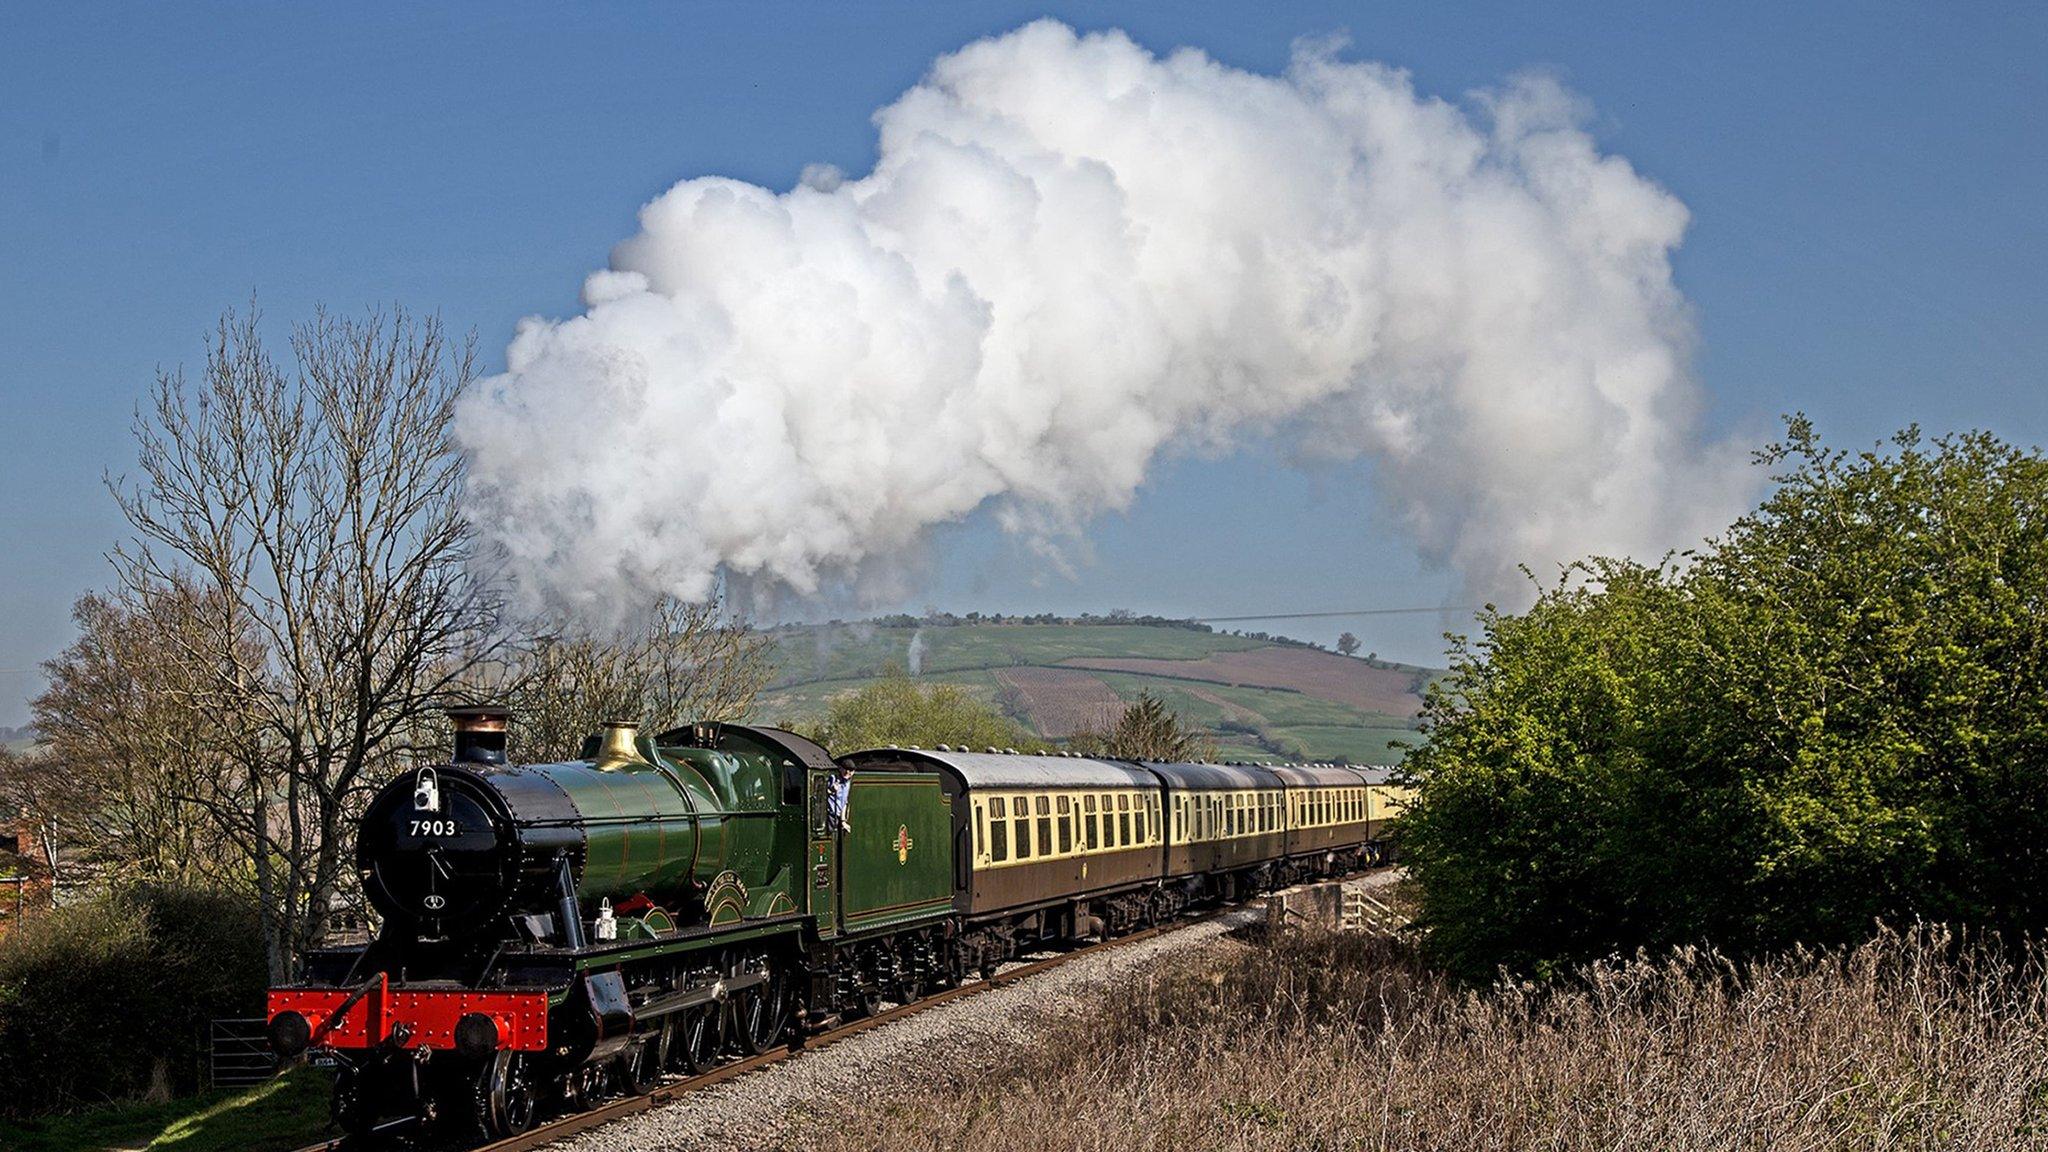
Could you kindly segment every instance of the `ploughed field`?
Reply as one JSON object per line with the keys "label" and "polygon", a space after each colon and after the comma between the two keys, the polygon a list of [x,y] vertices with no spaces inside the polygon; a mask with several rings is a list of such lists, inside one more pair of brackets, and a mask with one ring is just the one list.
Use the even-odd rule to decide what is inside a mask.
{"label": "ploughed field", "polygon": [[1037,737],[1062,742],[1081,729],[1101,726],[1121,706],[1147,691],[1175,710],[1186,724],[1207,730],[1223,758],[1262,760],[1292,758],[1387,762],[1397,757],[1389,743],[1412,743],[1423,690],[1438,670],[1344,656],[1298,644],[1153,624],[964,624],[923,626],[829,625],[779,629],[775,634],[777,675],[754,709],[753,720],[773,724],[805,723],[822,718],[834,695],[856,691],[894,668],[914,671],[924,680],[956,684],[1002,709]]}

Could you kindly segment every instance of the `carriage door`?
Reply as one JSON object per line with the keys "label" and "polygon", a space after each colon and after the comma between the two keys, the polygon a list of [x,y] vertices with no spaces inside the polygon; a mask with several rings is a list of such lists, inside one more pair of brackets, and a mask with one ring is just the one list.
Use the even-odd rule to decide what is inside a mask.
{"label": "carriage door", "polygon": [[814,770],[809,775],[809,850],[807,864],[806,890],[809,896],[808,909],[813,916],[820,937],[837,935],[837,850],[838,830],[830,819],[828,798],[831,785],[830,773]]}

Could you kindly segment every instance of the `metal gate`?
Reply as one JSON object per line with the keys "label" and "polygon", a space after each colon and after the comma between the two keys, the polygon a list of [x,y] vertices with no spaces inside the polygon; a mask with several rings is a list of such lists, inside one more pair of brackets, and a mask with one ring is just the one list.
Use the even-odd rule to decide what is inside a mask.
{"label": "metal gate", "polygon": [[238,1087],[258,1084],[275,1076],[278,1060],[268,1044],[267,1021],[261,1018],[225,1018],[211,1020],[209,1052],[209,1083],[215,1087]]}

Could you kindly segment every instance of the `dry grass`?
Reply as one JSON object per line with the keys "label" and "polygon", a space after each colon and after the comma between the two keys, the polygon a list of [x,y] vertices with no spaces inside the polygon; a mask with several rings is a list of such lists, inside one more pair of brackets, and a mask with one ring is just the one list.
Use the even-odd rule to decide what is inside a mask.
{"label": "dry grass", "polygon": [[2048,989],[2040,947],[2015,956],[1932,927],[1884,935],[1853,951],[1797,954],[1740,966],[1701,951],[1600,965],[1569,986],[1542,991],[1507,983],[1479,992],[1457,989],[1419,965],[1406,946],[1386,940],[1297,934],[1267,945],[1168,964],[1090,1019],[1066,1013],[1003,1073],[941,1073],[925,1090],[834,1110],[789,1145],[824,1150],[1215,1149],[2048,1149]]}

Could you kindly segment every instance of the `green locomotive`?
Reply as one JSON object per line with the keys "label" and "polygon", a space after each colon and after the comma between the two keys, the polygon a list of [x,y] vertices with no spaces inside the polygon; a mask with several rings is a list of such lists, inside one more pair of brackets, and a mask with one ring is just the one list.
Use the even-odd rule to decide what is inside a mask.
{"label": "green locomotive", "polygon": [[[392,1119],[489,1139],[523,1132],[547,1109],[583,1107],[606,1094],[649,1091],[666,1071],[698,1072],[731,1054],[769,1050],[792,1034],[953,984],[1041,943],[1116,934],[1207,899],[1233,898],[1309,875],[1341,872],[1377,858],[1392,788],[1352,769],[1318,769],[1283,778],[1263,769],[888,748],[833,760],[819,745],[788,731],[731,724],[692,724],[647,737],[630,724],[608,724],[575,762],[508,764],[505,710],[457,708],[452,759],[393,780],[367,807],[358,832],[358,875],[383,924],[369,945],[315,954],[303,983],[270,992],[270,1040],[282,1057],[322,1047],[338,1065],[334,1113],[346,1132],[365,1133]],[[833,772],[855,768],[843,820],[832,810]]]}

